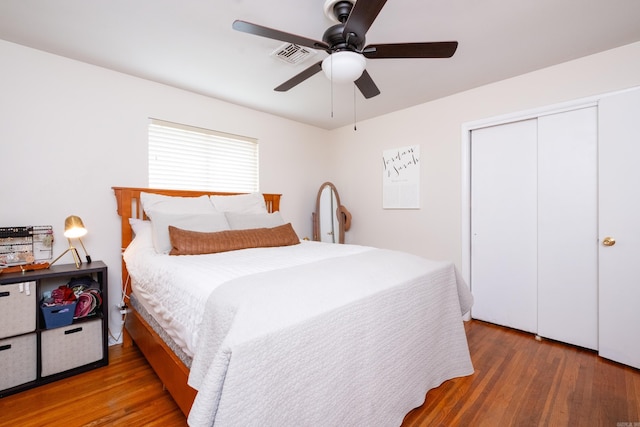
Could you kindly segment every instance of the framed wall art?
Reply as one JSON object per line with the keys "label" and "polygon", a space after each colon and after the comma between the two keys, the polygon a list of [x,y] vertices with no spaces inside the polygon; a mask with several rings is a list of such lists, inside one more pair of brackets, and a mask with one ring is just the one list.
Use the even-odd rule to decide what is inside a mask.
{"label": "framed wall art", "polygon": [[420,209],[420,149],[419,145],[409,146],[385,150],[382,155],[383,165],[382,173],[383,187],[383,209]]}

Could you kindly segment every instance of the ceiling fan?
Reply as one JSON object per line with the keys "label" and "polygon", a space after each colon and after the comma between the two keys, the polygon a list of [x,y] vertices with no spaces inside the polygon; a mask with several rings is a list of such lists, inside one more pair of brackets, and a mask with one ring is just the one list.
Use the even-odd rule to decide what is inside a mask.
{"label": "ceiling fan", "polygon": [[233,29],[247,33],[314,49],[323,50],[329,54],[325,59],[314,64],[274,89],[278,91],[287,91],[322,70],[333,83],[354,82],[365,98],[371,98],[381,93],[365,68],[367,59],[411,58],[450,58],[455,52],[458,45],[457,41],[410,43],[374,44],[365,46],[365,35],[385,4],[387,0],[326,0],[324,7],[325,15],[339,23],[328,28],[320,41],[288,33],[240,20],[233,21]]}

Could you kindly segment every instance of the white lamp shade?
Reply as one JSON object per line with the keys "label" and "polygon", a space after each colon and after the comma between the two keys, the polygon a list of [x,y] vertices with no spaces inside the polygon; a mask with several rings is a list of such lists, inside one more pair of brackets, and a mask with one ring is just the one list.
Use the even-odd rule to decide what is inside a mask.
{"label": "white lamp shade", "polygon": [[362,74],[366,66],[366,61],[363,55],[349,51],[340,51],[332,54],[323,60],[322,65],[323,70],[328,79],[335,83],[351,83],[358,79]]}

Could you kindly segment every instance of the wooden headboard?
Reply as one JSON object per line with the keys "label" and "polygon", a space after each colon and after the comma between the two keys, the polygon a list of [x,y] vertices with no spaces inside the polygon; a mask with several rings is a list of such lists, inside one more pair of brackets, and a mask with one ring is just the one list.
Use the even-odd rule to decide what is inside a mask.
{"label": "wooden headboard", "polygon": [[[121,219],[121,250],[123,251],[132,242],[133,234],[129,220],[130,218],[139,219],[146,219],[140,200],[140,192],[159,194],[169,196],[190,197],[197,197],[205,195],[219,195],[228,196],[242,194],[244,193],[181,190],[146,188],[116,187],[112,187],[114,191],[117,203],[117,212]],[[272,212],[279,211],[281,194],[263,194],[268,212]],[[122,276],[123,284],[127,283],[128,274],[124,260],[122,260]]]}

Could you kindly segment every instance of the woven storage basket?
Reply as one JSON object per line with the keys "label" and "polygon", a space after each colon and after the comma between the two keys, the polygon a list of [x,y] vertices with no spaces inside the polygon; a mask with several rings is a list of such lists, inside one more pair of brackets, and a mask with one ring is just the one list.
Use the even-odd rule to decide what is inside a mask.
{"label": "woven storage basket", "polygon": [[42,363],[41,376],[47,376],[95,362],[103,358],[102,335],[102,319],[75,323],[69,326],[43,331],[41,335]]}
{"label": "woven storage basket", "polygon": [[35,380],[37,371],[37,342],[36,333],[0,340],[0,367],[2,367],[2,375],[0,375],[0,390],[4,390]]}
{"label": "woven storage basket", "polygon": [[34,331],[36,328],[36,289],[35,282],[27,282],[4,285],[0,285],[0,338],[22,334]]}

